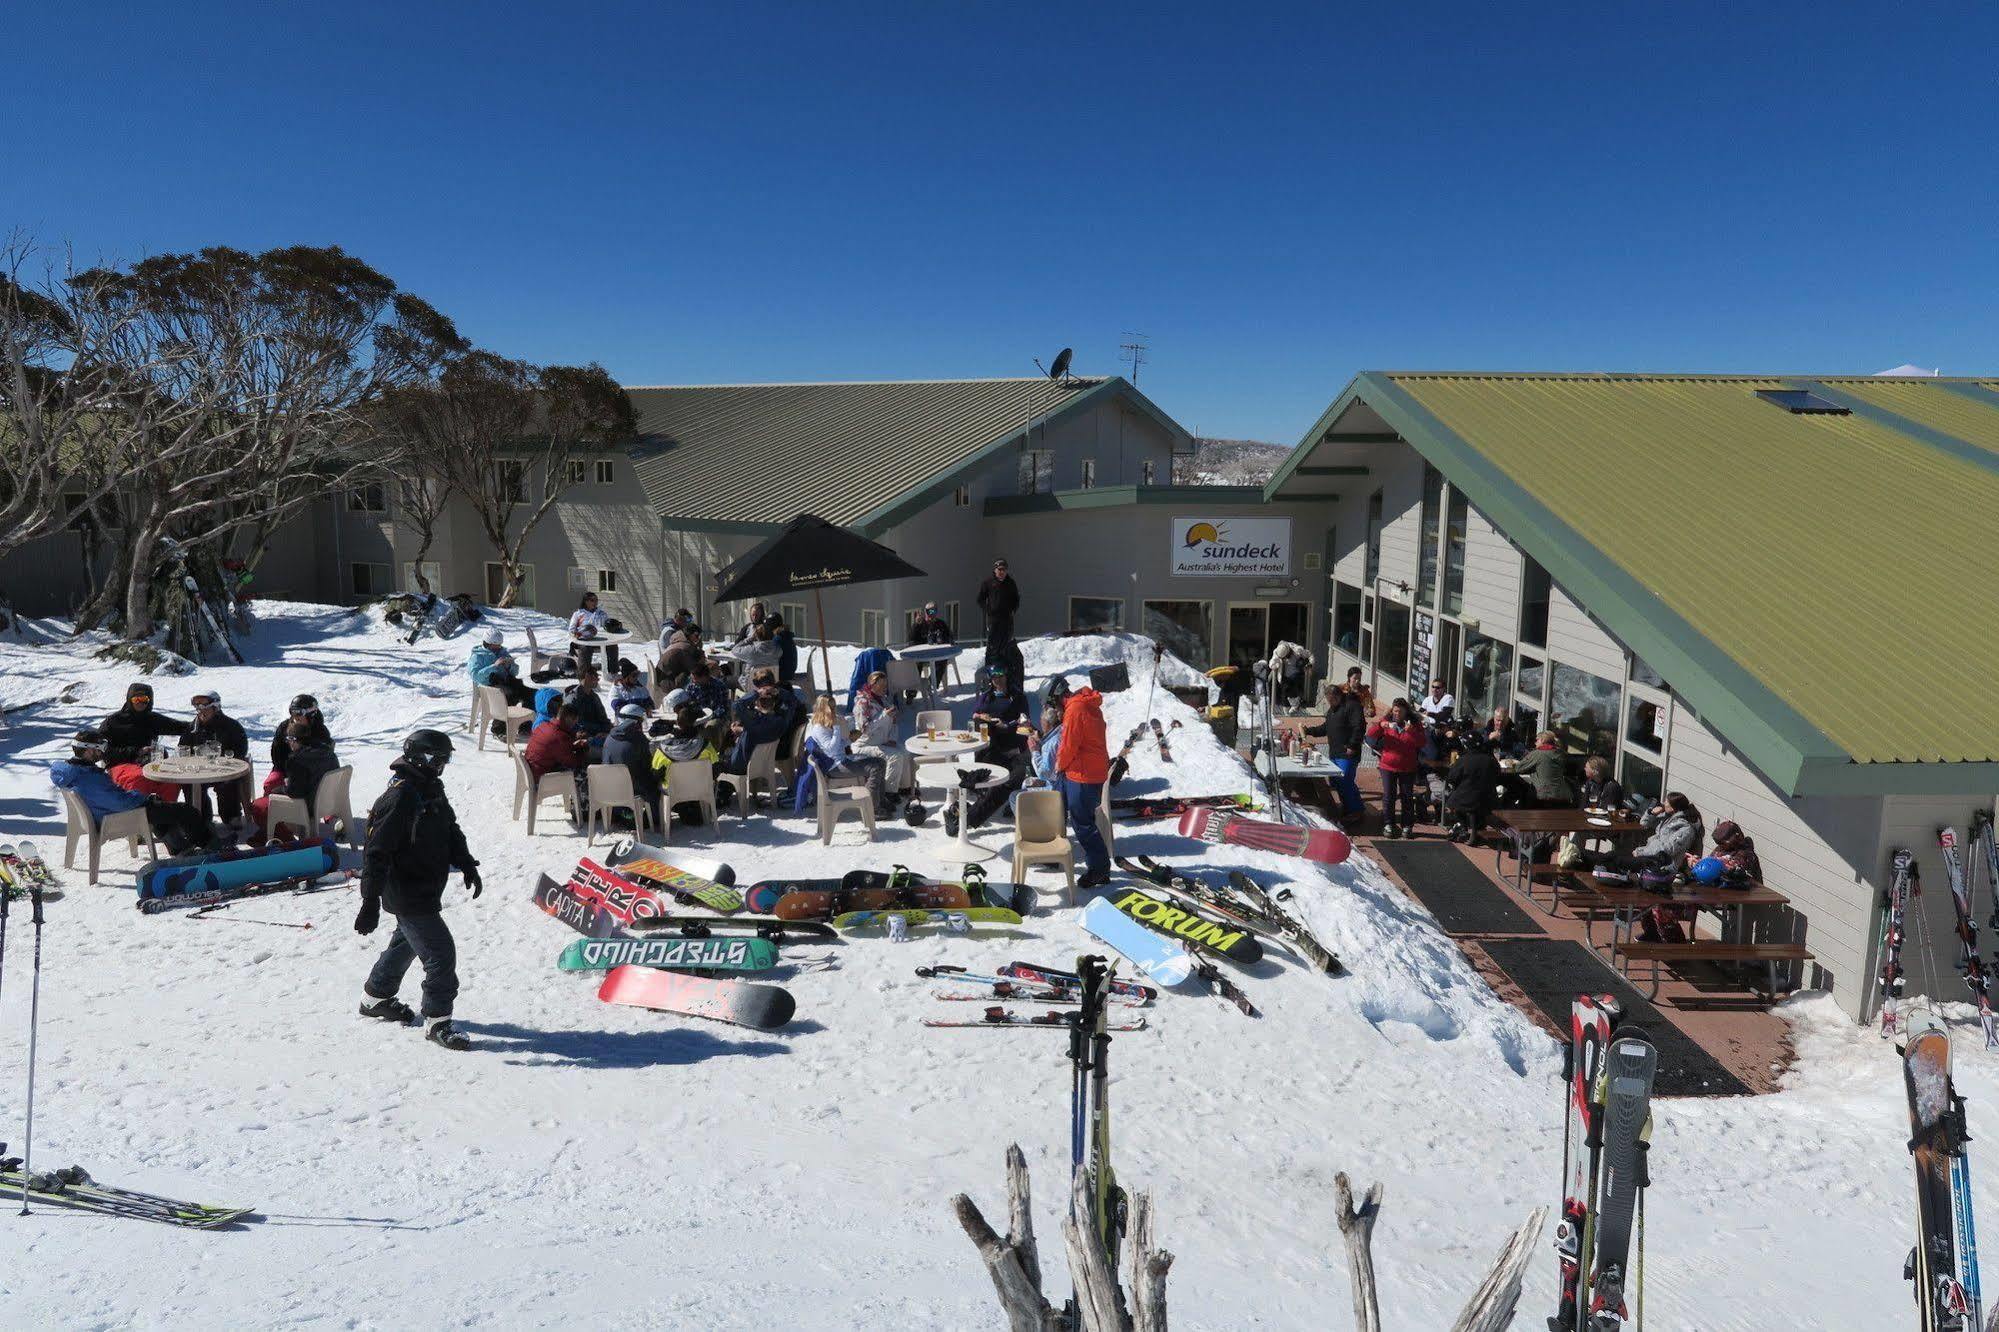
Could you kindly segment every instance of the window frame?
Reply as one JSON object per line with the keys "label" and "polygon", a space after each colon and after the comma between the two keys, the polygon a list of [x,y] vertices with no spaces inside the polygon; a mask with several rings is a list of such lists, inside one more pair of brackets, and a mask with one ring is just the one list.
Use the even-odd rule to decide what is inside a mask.
{"label": "window frame", "polygon": [[[371,561],[349,561],[349,583],[351,595],[362,598],[382,597],[394,595],[394,566]],[[365,580],[371,586],[361,587],[363,572],[367,575]]]}
{"label": "window frame", "polygon": [[1187,664],[1203,670],[1212,668],[1215,660],[1215,598],[1187,597],[1143,597],[1139,599],[1140,617],[1140,632],[1157,642],[1157,638],[1148,632],[1147,607],[1155,605],[1195,606],[1200,608],[1205,630],[1203,637],[1202,650],[1206,665],[1191,662]]}
{"label": "window frame", "polygon": [[888,647],[888,636],[889,614],[885,609],[864,609],[860,610],[860,644],[865,647]]}
{"label": "window frame", "polygon": [[1087,457],[1080,460],[1079,477],[1079,489],[1085,489],[1096,488],[1096,460],[1092,457]]}
{"label": "window frame", "polygon": [[[1547,657],[1554,586],[1552,578],[1544,567],[1523,552],[1515,637],[1516,646],[1536,648],[1540,656]],[[1539,617],[1538,638],[1530,638],[1528,633],[1529,623],[1530,592],[1537,581],[1545,588],[1545,595],[1541,603],[1543,609]]]}
{"label": "window frame", "polygon": [[[498,561],[485,561],[482,568],[487,604],[497,604],[499,591],[504,591],[504,566]],[[517,608],[538,608],[538,588],[536,574],[536,566],[532,563],[523,563],[521,585],[523,597]],[[499,574],[499,583],[495,583],[495,571]]]}
{"label": "window frame", "polygon": [[[371,515],[384,515],[389,512],[387,488],[384,482],[363,482],[348,488],[347,512]],[[372,504],[365,502],[372,495],[376,501]]]}
{"label": "window frame", "polygon": [[1441,472],[1426,462],[1422,476],[1419,512],[1418,545],[1414,605],[1434,611],[1438,608],[1442,574],[1441,538],[1442,534],[1445,484]]}
{"label": "window frame", "polygon": [[615,459],[596,459],[592,471],[594,484],[600,486],[613,486],[617,484]]}
{"label": "window frame", "polygon": [[953,508],[969,508],[971,505],[970,488],[968,484],[961,484],[954,487],[953,500]]}
{"label": "window frame", "polygon": [[1144,459],[1141,463],[1141,470],[1140,485],[1155,485],[1156,471],[1156,460],[1150,459]]}
{"label": "window frame", "polygon": [[614,569],[599,568],[594,571],[596,585],[594,589],[600,597],[612,595],[616,595],[618,591],[617,583],[618,571]]}
{"label": "window frame", "polygon": [[522,505],[528,502],[527,468],[524,460],[503,458],[494,461],[495,488],[500,494],[501,500],[510,506]]}
{"label": "window frame", "polygon": [[1367,501],[1364,528],[1364,584],[1371,590],[1380,577],[1381,551],[1385,512],[1384,491],[1376,488]]}
{"label": "window frame", "polygon": [[1020,494],[1027,495],[1052,493],[1054,489],[1054,470],[1055,450],[1044,448],[1023,448],[1020,455],[1022,465],[1016,481],[1020,484]]}
{"label": "window frame", "polygon": [[568,459],[565,466],[565,485],[571,487],[583,485],[587,474],[587,463],[581,459]]}
{"label": "window frame", "polygon": [[[1070,594],[1066,600],[1066,622],[1070,632],[1122,632],[1124,628],[1124,614],[1125,598],[1121,596],[1116,597]],[[1087,630],[1079,629],[1076,622],[1076,602],[1081,601],[1110,603],[1116,607],[1115,622],[1108,627],[1094,626]]]}
{"label": "window frame", "polygon": [[[426,560],[421,562],[422,570],[434,590],[442,585],[441,566],[439,561]],[[403,586],[406,591],[413,593],[417,591],[416,573],[418,562],[402,561]]]}

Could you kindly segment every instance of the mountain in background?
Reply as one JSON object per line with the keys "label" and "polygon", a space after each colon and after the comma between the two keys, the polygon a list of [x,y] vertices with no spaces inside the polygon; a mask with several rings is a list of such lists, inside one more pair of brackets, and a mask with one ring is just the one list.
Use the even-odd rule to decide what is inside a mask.
{"label": "mountain in background", "polygon": [[1261,485],[1268,481],[1291,450],[1288,446],[1260,441],[1195,437],[1195,452],[1176,461],[1174,469],[1174,483],[1186,485]]}

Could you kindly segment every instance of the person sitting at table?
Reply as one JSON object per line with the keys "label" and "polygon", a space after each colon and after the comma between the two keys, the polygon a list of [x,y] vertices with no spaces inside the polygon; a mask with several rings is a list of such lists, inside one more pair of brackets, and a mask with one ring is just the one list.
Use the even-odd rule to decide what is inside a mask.
{"label": "person sitting at table", "polygon": [[[988,740],[978,757],[1005,770],[1005,776],[995,785],[976,787],[967,807],[966,819],[969,827],[978,828],[1021,787],[1031,769],[1034,753],[1031,741],[1035,731],[1027,722],[1027,705],[1017,690],[1010,686],[1005,665],[997,661],[987,668],[989,686],[976,697],[971,721],[984,726]],[[943,815],[947,834],[954,837],[958,834],[957,806],[948,802]]]}
{"label": "person sitting at table", "polygon": [[182,737],[191,729],[191,723],[154,712],[154,691],[150,684],[140,680],[128,686],[124,706],[104,720],[99,728],[107,738],[105,757],[106,770],[111,780],[124,789],[169,800],[175,799],[181,793],[178,786],[145,778],[143,771],[148,751],[163,736]]}
{"label": "person sitting at table", "polygon": [[1584,761],[1581,794],[1583,806],[1589,809],[1619,810],[1624,802],[1623,788],[1614,778],[1610,761],[1599,755],[1592,755]]}
{"label": "person sitting at table", "polygon": [[880,756],[855,753],[851,747],[852,735],[840,725],[831,695],[822,694],[815,700],[803,740],[802,752],[805,762],[800,764],[793,795],[794,810],[805,811],[813,782],[858,776],[869,791],[878,818],[887,814],[884,786],[886,763]]}
{"label": "person sitting at table", "polygon": [[1759,858],[1752,838],[1745,834],[1734,820],[1719,821],[1712,832],[1713,848],[1712,855],[1723,862],[1725,881],[1761,881],[1763,876]]}
{"label": "person sitting at table", "polygon": [[1433,679],[1430,683],[1428,693],[1417,705],[1426,728],[1434,728],[1438,723],[1451,721],[1455,715],[1456,702],[1442,679]]}
{"label": "person sitting at table", "polygon": [[1436,812],[1435,823],[1444,824],[1444,800],[1447,790],[1446,774],[1460,750],[1460,739],[1452,717],[1446,714],[1435,723],[1424,720],[1425,739],[1419,754],[1417,797],[1419,805],[1427,805]]}
{"label": "person sitting at table", "polygon": [[[659,820],[662,769],[655,766],[652,744],[645,732],[647,709],[635,703],[626,703],[619,707],[616,722],[603,742],[601,763],[625,767],[630,774],[635,797],[654,812],[656,826],[663,826]],[[617,811],[614,818],[625,818],[625,811]]]}
{"label": "person sitting at table", "polygon": [[1472,844],[1496,807],[1503,775],[1499,764],[1482,732],[1475,731],[1461,738],[1462,749],[1445,774],[1445,809],[1450,841]]}
{"label": "person sitting at table", "polygon": [[1059,706],[1048,706],[1043,709],[1039,726],[1026,738],[1031,758],[1029,772],[1018,789],[1007,794],[1006,800],[1010,815],[1015,811],[1020,791],[1038,789],[1059,789],[1062,779],[1057,763],[1059,752],[1063,713]]}
{"label": "person sitting at table", "polygon": [[[938,612],[937,603],[927,600],[919,614],[913,621],[908,636],[908,646],[952,645],[955,640],[949,625]],[[927,664],[934,686],[939,689],[944,688],[949,659],[941,659]]]}
{"label": "person sitting at table", "polygon": [[788,686],[798,672],[798,652],[794,633],[780,616],[772,616],[766,622],[771,631],[772,642],[776,644],[778,651],[777,671],[779,679]]}
{"label": "person sitting at table", "polygon": [[780,705],[780,698],[773,679],[767,687],[759,688],[751,699],[740,702],[728,726],[730,748],[720,767],[721,772],[740,777],[746,773],[755,751],[761,745],[779,743],[790,728],[791,717]]}
{"label": "person sitting at table", "polygon": [[537,726],[530,736],[523,753],[523,759],[531,774],[537,779],[558,772],[573,772],[579,796],[572,820],[576,827],[582,828],[587,807],[587,793],[585,789],[585,771],[590,761],[590,742],[579,733],[577,713],[572,704],[564,703],[558,707],[552,720]]}
{"label": "person sitting at table", "polygon": [[1355,776],[1360,764],[1366,728],[1365,714],[1361,697],[1350,689],[1328,683],[1323,692],[1327,707],[1323,720],[1319,724],[1302,727],[1302,735],[1325,738],[1327,752],[1334,773],[1333,784],[1341,806],[1340,821],[1350,823],[1362,818],[1364,807]]}
{"label": "person sitting at table", "polygon": [[[195,693],[190,701],[194,711],[194,723],[183,739],[184,746],[195,748],[212,746],[222,755],[248,761],[248,737],[240,723],[222,712],[218,692],[211,689]],[[223,821],[234,825],[243,817],[243,807],[240,784],[233,782],[187,788],[190,802],[200,806],[205,817],[209,814],[208,791],[214,789],[216,807]]]}
{"label": "person sitting at table", "polygon": [[781,681],[774,670],[764,669],[753,675],[751,695],[735,703],[733,711],[735,721],[742,722],[760,699],[767,697],[775,699],[777,710],[784,719],[786,731],[806,719],[804,700],[795,688]]}
{"label": "person sitting at table", "polygon": [[[653,724],[651,765],[663,790],[669,769],[675,762],[692,761],[719,762],[720,754],[711,736],[712,718],[702,712],[685,690],[676,690],[664,700],[665,716]],[[701,826],[706,814],[696,802],[683,801],[667,812],[690,826]]]}
{"label": "person sitting at table", "polygon": [[[1704,833],[1701,815],[1684,794],[1670,791],[1641,818],[1648,835],[1645,841],[1632,850],[1584,851],[1584,859],[1607,877],[1639,877],[1642,885],[1654,881],[1670,884],[1686,866],[1687,857],[1700,849]],[[1646,942],[1685,942],[1687,937],[1681,922],[1692,915],[1692,908],[1661,906],[1647,911],[1639,920],[1638,936]]]}
{"label": "person sitting at table", "polygon": [[1559,738],[1554,731],[1542,731],[1537,735],[1535,748],[1517,762],[1513,775],[1531,785],[1535,806],[1541,808],[1570,808],[1575,806],[1576,796],[1567,771],[1565,759],[1559,749]]}
{"label": "person sitting at table", "polygon": [[1484,733],[1487,745],[1497,757],[1518,757],[1522,749],[1516,724],[1504,706],[1500,706],[1493,709],[1484,727]]}
{"label": "person sitting at table", "polygon": [[663,622],[658,638],[658,647],[663,654],[671,644],[674,637],[686,626],[695,623],[692,612],[686,608],[679,608]]}
{"label": "person sitting at table", "polygon": [[593,752],[600,748],[603,740],[612,728],[611,719],[598,692],[601,678],[598,668],[593,664],[582,665],[578,681],[563,692],[563,700],[576,714],[576,729],[591,745]]}
{"label": "person sitting at table", "polygon": [[771,619],[767,618],[758,624],[752,636],[738,644],[734,649],[735,657],[740,665],[740,679],[753,679],[757,672],[765,670],[775,671],[781,664],[782,648],[776,641]]}
{"label": "person sitting at table", "polygon": [[613,715],[622,715],[622,709],[629,705],[638,706],[643,713],[650,714],[654,707],[651,693],[644,682],[638,662],[629,658],[622,658],[619,663],[616,682],[612,692],[609,707]]}
{"label": "person sitting at table", "polygon": [[288,704],[287,717],[279,723],[274,732],[270,750],[270,769],[281,773],[292,752],[292,747],[288,740],[293,726],[302,726],[309,722],[324,722],[323,716],[315,697],[309,694],[298,694]]}
{"label": "person sitting at table", "polygon": [[685,684],[681,686],[690,697],[698,709],[718,716],[727,712],[729,707],[729,690],[726,684],[715,677],[712,667],[704,658],[694,665]]}
{"label": "person sitting at table", "polygon": [[1382,805],[1386,839],[1411,837],[1415,820],[1414,793],[1420,765],[1420,753],[1426,739],[1425,728],[1415,717],[1408,699],[1398,698],[1390,706],[1387,716],[1370,725],[1366,733],[1367,742],[1377,749],[1383,784]]}
{"label": "person sitting at table", "polygon": [[472,648],[468,657],[468,670],[475,684],[499,688],[510,706],[525,707],[532,705],[533,689],[520,679],[518,663],[504,647],[504,636],[497,627],[490,627],[484,632],[483,640]]}
{"label": "person sitting at table", "polygon": [[568,634],[571,641],[570,653],[577,658],[579,666],[592,661],[596,649],[592,642],[600,639],[607,630],[609,615],[600,608],[597,593],[585,591],[577,608],[568,621]]}
{"label": "person sitting at table", "polygon": [[897,743],[899,710],[891,698],[886,671],[877,670],[869,674],[855,699],[851,717],[852,727],[858,738],[852,745],[853,752],[864,756],[881,757],[884,761],[889,804],[893,806],[912,785],[913,765],[909,756]]}
{"label": "person sitting at table", "polygon": [[682,687],[691,674],[695,665],[706,661],[701,630],[698,625],[688,623],[675,633],[658,664],[663,685],[670,690]]}
{"label": "person sitting at table", "polygon": [[763,601],[753,601],[748,608],[748,618],[734,636],[733,642],[738,645],[746,643],[758,636],[758,632],[767,618],[767,607]]}
{"label": "person sitting at table", "polygon": [[[302,801],[311,809],[321,779],[341,766],[329,731],[321,719],[309,718],[287,729],[285,741],[289,752],[283,769],[274,768],[264,783],[263,794],[250,803],[251,829],[249,835],[250,845],[259,845],[265,840],[270,796],[281,793]],[[280,838],[310,836],[313,829],[282,823],[272,834]]]}
{"label": "person sitting at table", "polygon": [[71,757],[51,764],[49,781],[59,790],[74,792],[82,801],[95,825],[112,813],[144,808],[149,829],[165,844],[170,855],[177,856],[211,849],[214,843],[213,828],[208,819],[192,806],[174,803],[119,785],[100,767],[108,751],[109,737],[99,728],[85,728],[73,733]]}

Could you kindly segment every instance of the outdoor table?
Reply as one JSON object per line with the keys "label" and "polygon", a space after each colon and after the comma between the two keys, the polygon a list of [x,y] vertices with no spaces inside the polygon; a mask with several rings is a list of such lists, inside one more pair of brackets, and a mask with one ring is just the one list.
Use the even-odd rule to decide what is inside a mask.
{"label": "outdoor table", "polygon": [[[1722,939],[1739,942],[1748,926],[1744,914],[1747,908],[1787,906],[1789,902],[1787,895],[1756,882],[1740,888],[1692,883],[1673,885],[1670,893],[1657,893],[1595,879],[1589,871],[1576,871],[1575,878],[1590,892],[1585,904],[1613,911],[1612,935],[1608,943],[1614,960],[1619,941],[1626,937],[1638,917],[1655,906],[1687,908],[1716,915],[1722,925]],[[1595,949],[1593,935],[1594,913],[1585,917],[1585,942]]]}
{"label": "outdoor table", "polygon": [[[958,816],[958,833],[954,846],[954,854],[957,859],[968,861],[983,861],[994,857],[999,853],[972,842],[968,814],[972,788],[960,781],[957,787]],[[1009,775],[1008,769],[995,764],[973,761],[949,765],[955,773],[962,774],[968,771],[977,771],[980,776],[977,789],[987,789],[1005,782]]]}
{"label": "outdoor table", "polygon": [[[1593,811],[1574,808],[1503,809],[1493,813],[1493,821],[1507,836],[1515,858],[1513,883],[1532,902],[1532,881],[1527,858],[1529,843],[1542,836],[1574,833],[1613,839],[1644,833],[1646,829],[1642,823],[1621,811]],[[1495,848],[1495,872],[1499,872],[1501,848]],[[1555,906],[1548,909],[1551,915],[1559,904],[1559,893]]]}
{"label": "outdoor table", "polygon": [[1321,780],[1330,780],[1337,776],[1338,771],[1321,750],[1315,750],[1309,763],[1301,756],[1274,754],[1268,751],[1259,753],[1257,760],[1259,774],[1269,779],[1284,778],[1307,778]]}
{"label": "outdoor table", "polygon": [[937,684],[942,686],[944,669],[947,662],[954,677],[962,684],[962,678],[956,665],[957,658],[971,648],[970,644],[948,643],[944,644],[921,644],[889,649],[894,660],[934,665]]}
{"label": "outdoor table", "polygon": [[604,649],[604,662],[603,673],[606,678],[614,678],[616,674],[617,656],[615,649],[616,645],[631,641],[633,634],[629,630],[611,631],[600,630],[590,637],[582,639],[571,634],[569,650],[571,656],[577,658],[579,669],[582,664],[581,652],[585,649],[600,647]]}
{"label": "outdoor table", "polygon": [[[195,789],[236,783],[240,785],[245,803],[255,796],[250,783],[251,766],[248,760],[225,755],[214,757],[183,754],[146,763],[141,772],[149,780]],[[199,803],[190,790],[189,799],[191,803]]]}
{"label": "outdoor table", "polygon": [[931,760],[952,760],[969,757],[984,747],[987,742],[975,731],[941,730],[936,732],[934,740],[918,733],[903,742],[903,749],[912,758],[911,784],[920,790],[920,772],[922,764]]}

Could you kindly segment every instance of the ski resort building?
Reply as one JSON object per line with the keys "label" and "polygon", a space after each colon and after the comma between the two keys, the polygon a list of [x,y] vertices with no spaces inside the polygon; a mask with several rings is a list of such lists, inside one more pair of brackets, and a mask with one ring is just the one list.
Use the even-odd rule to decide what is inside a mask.
{"label": "ski resort building", "polygon": [[1881,898],[1895,848],[1914,849],[1928,890],[1910,924],[1909,989],[1964,1000],[1938,826],[1966,827],[1999,793],[1999,695],[1991,688],[1990,649],[1999,639],[1999,592],[1989,574],[1987,516],[1999,510],[1999,380],[1623,375],[1366,373],[1355,379],[1314,424],[1264,490],[1272,504],[1317,503],[1329,533],[1330,671],[1361,666],[1383,697],[1416,696],[1441,676],[1465,708],[1507,708],[1528,728],[1556,730],[1570,754],[1608,757],[1629,791],[1686,793],[1709,823],[1732,818],[1756,839],[1767,881],[1795,906],[1771,938],[1805,941],[1818,961],[1803,983],[1826,986],[1856,1018],[1873,1011]]}

